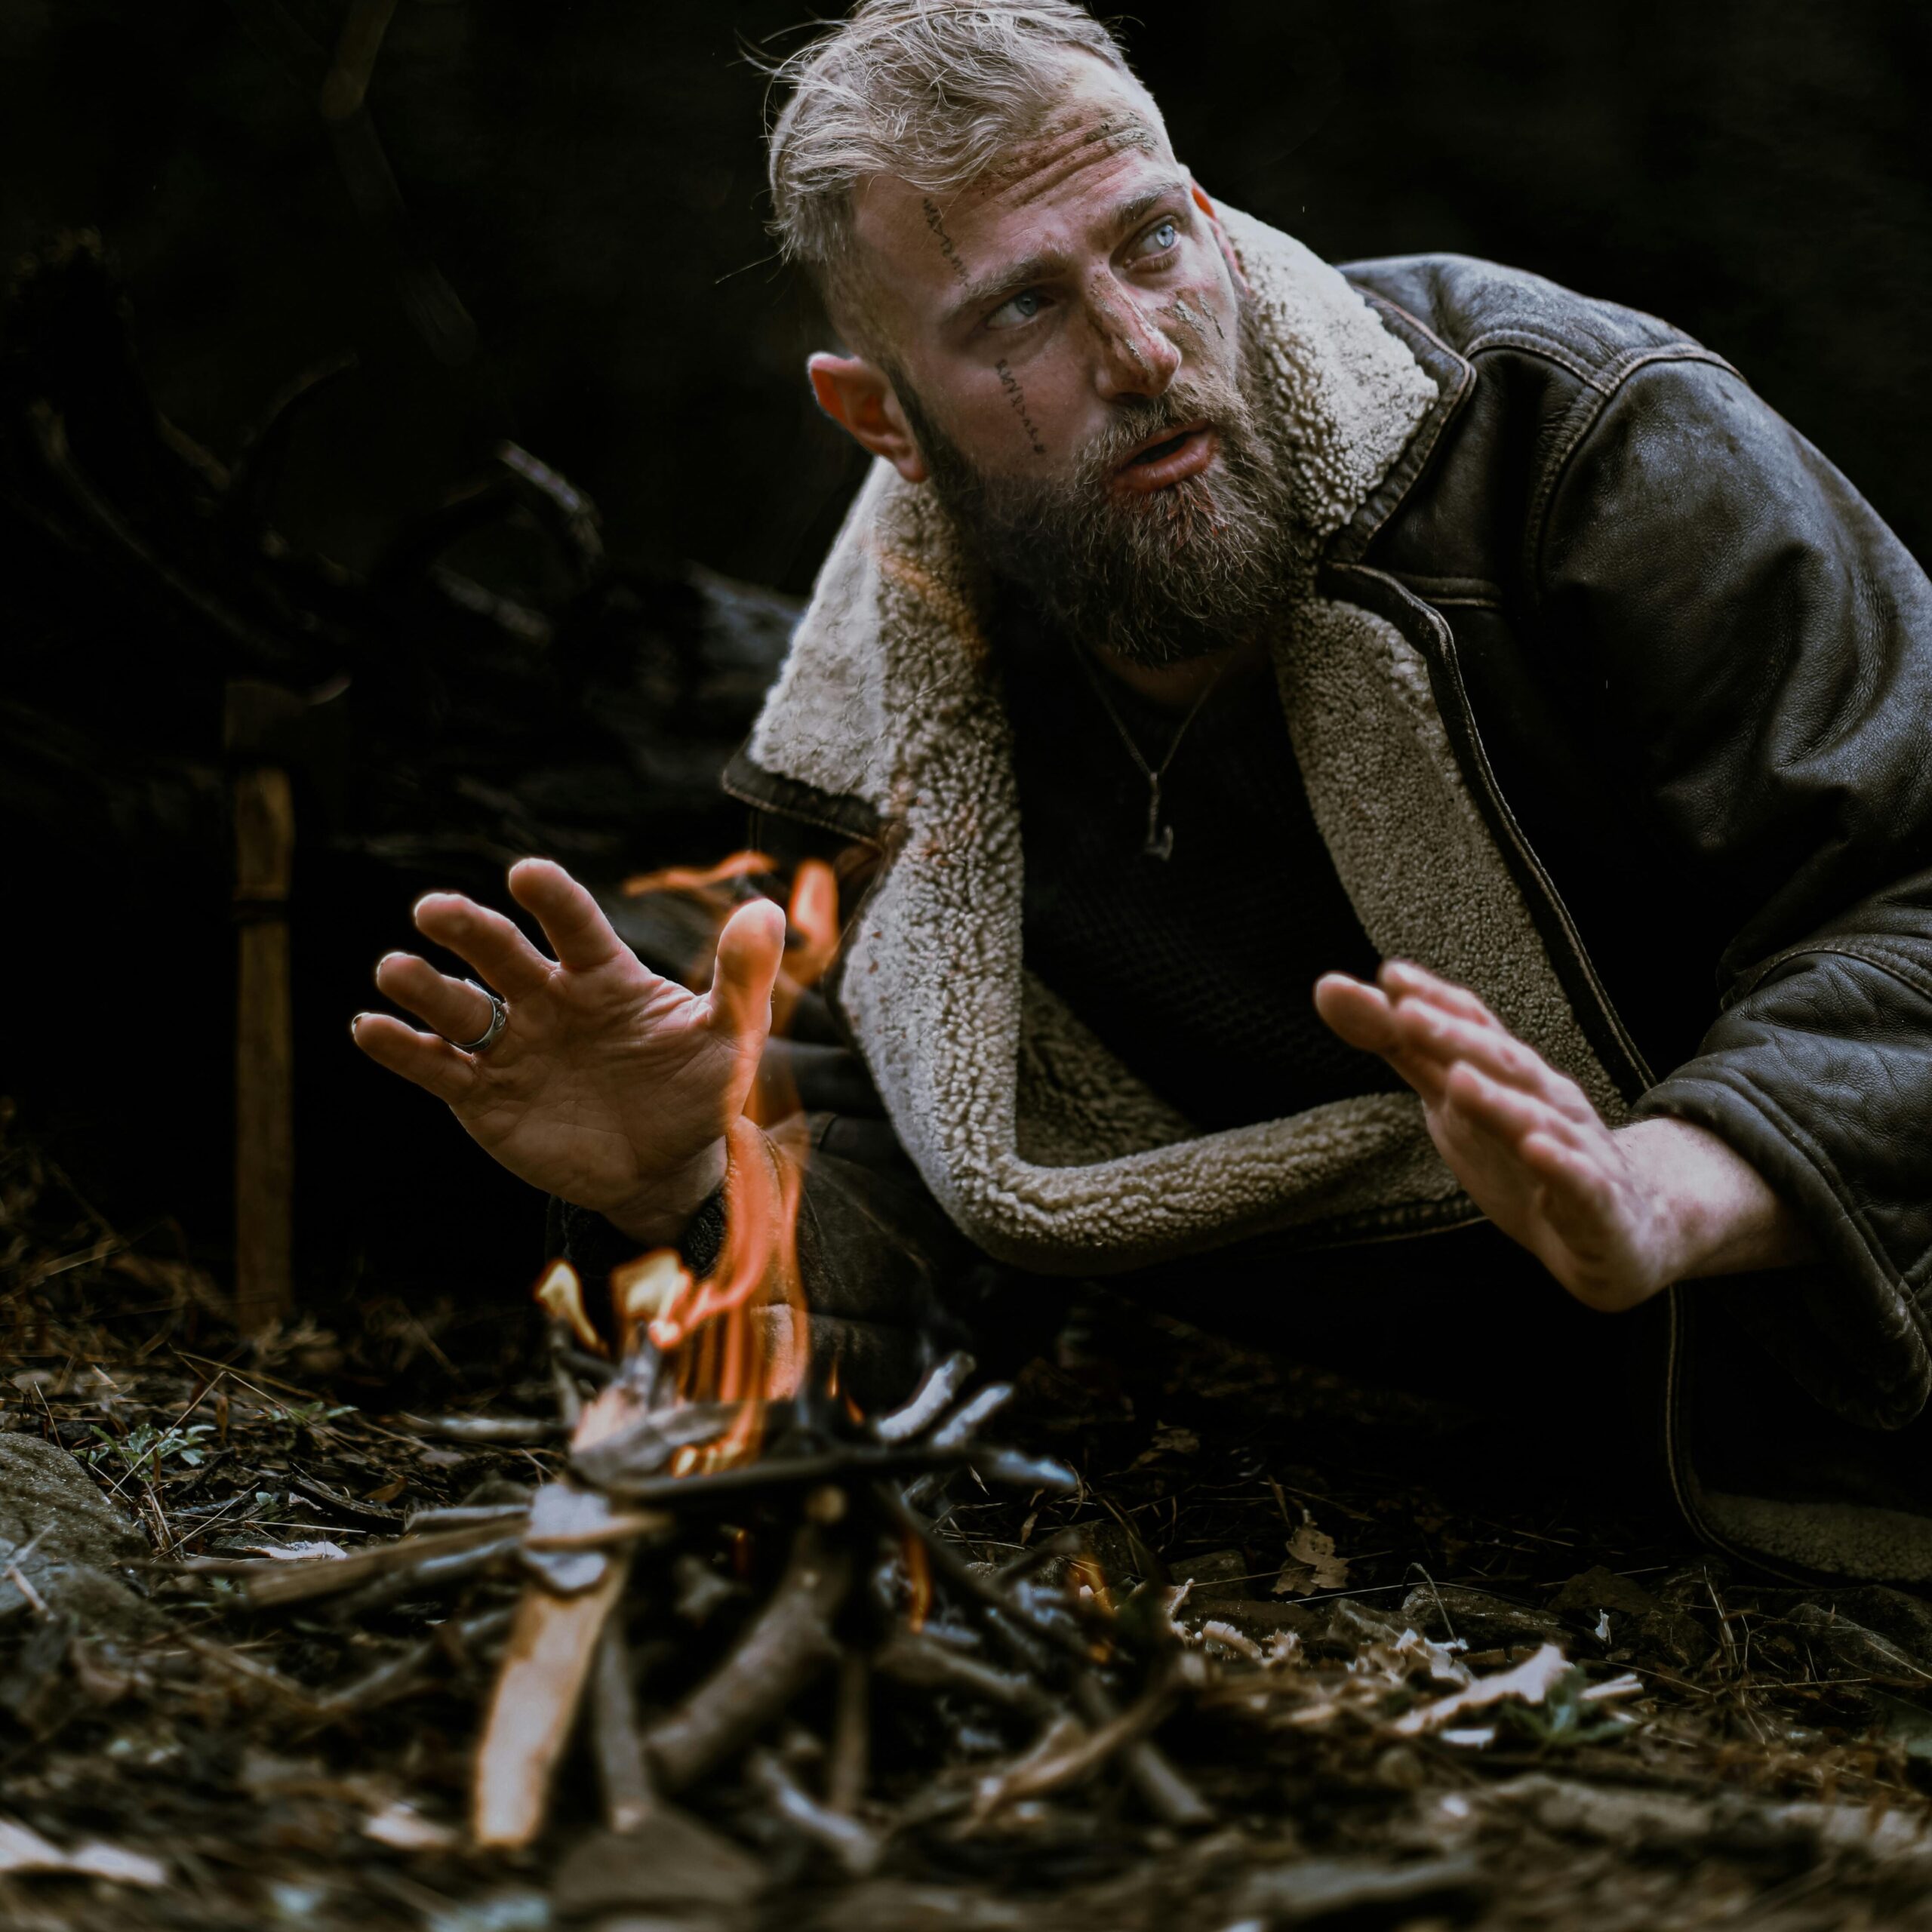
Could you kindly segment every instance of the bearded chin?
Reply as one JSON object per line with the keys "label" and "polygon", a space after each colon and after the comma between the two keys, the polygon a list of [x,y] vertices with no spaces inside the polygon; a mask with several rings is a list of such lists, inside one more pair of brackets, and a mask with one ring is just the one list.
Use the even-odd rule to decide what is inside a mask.
{"label": "bearded chin", "polygon": [[[1281,606],[1300,568],[1285,455],[1266,433],[1267,414],[1251,403],[1245,379],[1238,390],[1183,383],[1159,398],[1132,398],[1073,478],[1050,482],[981,475],[903,387],[898,391],[931,469],[933,488],[952,524],[977,595],[994,608],[1017,593],[1077,644],[1153,668],[1182,663],[1252,639]],[[1205,417],[1217,426],[1220,457],[1207,471],[1152,492],[1131,494],[1109,487],[1122,454],[1163,430],[1176,430]]]}

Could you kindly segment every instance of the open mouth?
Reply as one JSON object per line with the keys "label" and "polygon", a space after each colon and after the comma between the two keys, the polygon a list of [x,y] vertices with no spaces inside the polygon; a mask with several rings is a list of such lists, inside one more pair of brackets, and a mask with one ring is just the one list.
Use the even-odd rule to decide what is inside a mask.
{"label": "open mouth", "polygon": [[1130,460],[1130,466],[1137,466],[1155,462],[1179,451],[1195,432],[1185,431],[1143,451]]}
{"label": "open mouth", "polygon": [[1131,492],[1144,493],[1164,488],[1204,469],[1213,459],[1218,445],[1213,429],[1205,423],[1198,423],[1167,435],[1136,451],[1115,472],[1117,487]]}

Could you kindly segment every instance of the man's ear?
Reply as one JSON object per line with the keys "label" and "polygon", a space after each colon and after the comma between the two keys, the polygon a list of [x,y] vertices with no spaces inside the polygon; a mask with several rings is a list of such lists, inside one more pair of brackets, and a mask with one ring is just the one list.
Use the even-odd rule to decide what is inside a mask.
{"label": "man's ear", "polygon": [[808,358],[808,374],[819,407],[867,451],[891,462],[909,483],[923,483],[929,472],[888,378],[880,368],[859,357],[819,352]]}
{"label": "man's ear", "polygon": [[1237,287],[1251,296],[1254,292],[1210,198],[1196,181],[1190,177],[1191,196],[1195,205],[1204,216]]}

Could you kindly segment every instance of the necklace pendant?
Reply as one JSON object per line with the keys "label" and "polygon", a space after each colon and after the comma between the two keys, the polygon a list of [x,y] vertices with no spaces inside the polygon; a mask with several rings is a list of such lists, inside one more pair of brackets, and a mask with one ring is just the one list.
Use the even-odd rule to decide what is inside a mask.
{"label": "necklace pendant", "polygon": [[1141,849],[1143,855],[1165,862],[1171,857],[1174,836],[1172,826],[1162,826],[1160,823],[1161,802],[1159,774],[1149,774],[1149,794],[1146,835]]}

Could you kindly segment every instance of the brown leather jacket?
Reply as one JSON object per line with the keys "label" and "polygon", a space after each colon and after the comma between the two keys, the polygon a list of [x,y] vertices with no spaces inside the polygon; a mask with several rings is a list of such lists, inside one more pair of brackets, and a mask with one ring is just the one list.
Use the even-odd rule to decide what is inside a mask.
{"label": "brown leather jacket", "polygon": [[[1932,1243],[1932,584],[1857,491],[1723,359],[1657,319],[1478,260],[1435,255],[1357,264],[1343,272],[1435,381],[1438,397],[1380,485],[1325,547],[1320,589],[1386,618],[1421,655],[1463,778],[1506,860],[1595,1054],[1636,1109],[1700,1121],[1746,1157],[1803,1217],[1824,1259],[1727,1294],[1724,1304],[1827,1411],[1865,1428],[1898,1429],[1918,1415],[1932,1387],[1925,1293]],[[740,755],[726,783],[765,818],[833,844],[878,836],[848,799],[822,795]],[[1678,1497],[1701,1528],[1718,1533],[1677,1449]],[[1681,1405],[1680,1333],[1670,1349],[1672,1411]]]}

